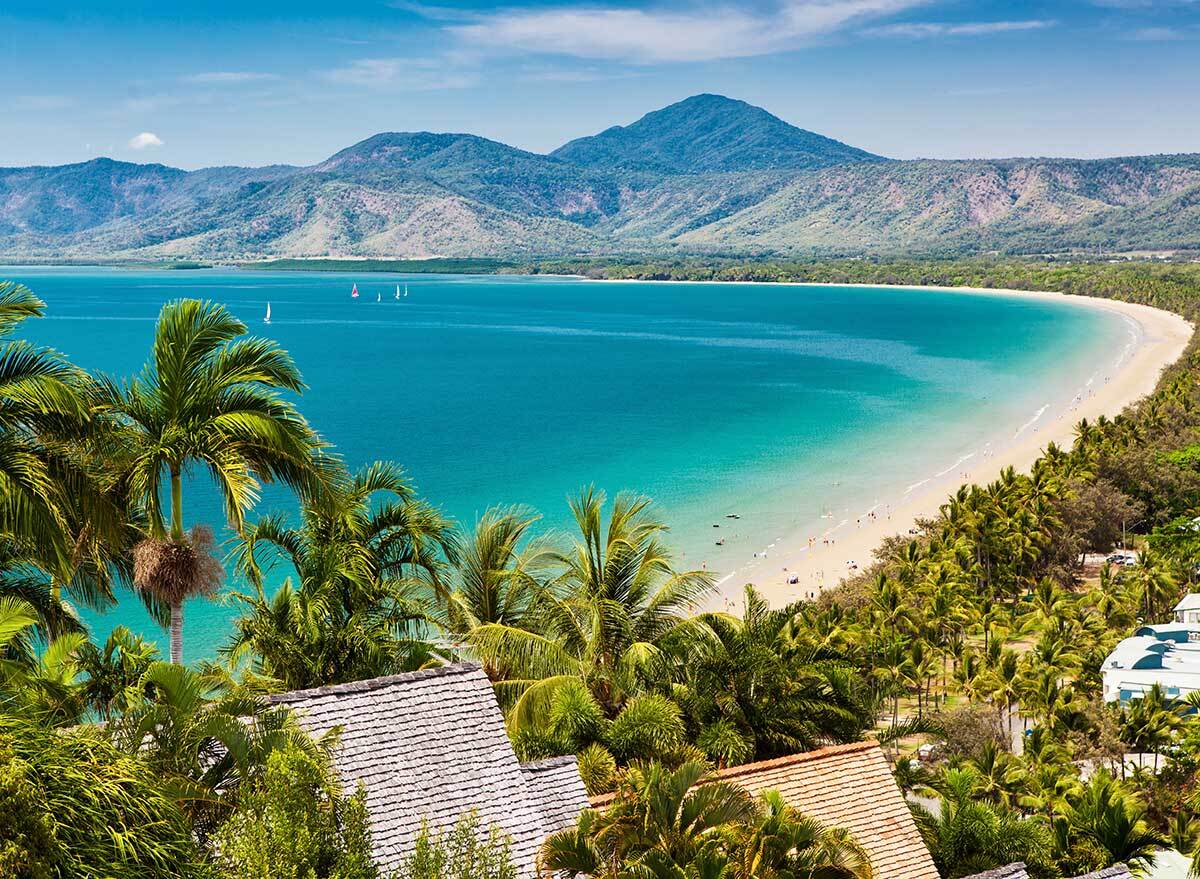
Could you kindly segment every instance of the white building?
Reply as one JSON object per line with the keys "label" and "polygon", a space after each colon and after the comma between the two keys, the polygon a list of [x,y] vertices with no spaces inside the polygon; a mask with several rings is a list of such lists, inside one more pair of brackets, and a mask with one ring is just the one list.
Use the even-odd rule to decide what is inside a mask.
{"label": "white building", "polygon": [[1134,631],[1134,635],[1121,641],[1102,665],[1103,693],[1105,701],[1127,701],[1138,698],[1158,683],[1168,698],[1183,699],[1192,691],[1200,690],[1200,620],[1143,626]]}
{"label": "white building", "polygon": [[1176,623],[1193,623],[1200,624],[1200,593],[1189,593],[1183,597],[1174,609],[1174,618]]}

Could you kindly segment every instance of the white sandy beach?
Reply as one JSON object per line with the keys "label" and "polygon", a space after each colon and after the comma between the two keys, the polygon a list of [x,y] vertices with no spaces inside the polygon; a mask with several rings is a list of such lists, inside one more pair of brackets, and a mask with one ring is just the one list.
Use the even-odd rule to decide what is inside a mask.
{"label": "white sandy beach", "polygon": [[753,583],[776,606],[837,585],[848,573],[872,563],[874,550],[888,536],[906,533],[918,519],[935,515],[946,498],[965,482],[980,483],[994,480],[1005,466],[1027,471],[1049,442],[1070,446],[1075,425],[1081,420],[1113,415],[1154,390],[1162,370],[1180,357],[1193,333],[1193,326],[1178,315],[1145,306],[1083,296],[1064,297],[1061,293],[963,288],[909,287],[1070,301],[1074,306],[1105,309],[1122,315],[1130,320],[1131,340],[1115,360],[1102,364],[1094,382],[1061,411],[1045,410],[1025,425],[999,424],[986,450],[935,474],[912,473],[914,487],[904,495],[882,500],[870,516],[867,510],[834,517],[781,540],[766,541],[775,544],[768,555],[760,555],[733,570],[719,572],[721,593],[712,604],[715,608],[739,605],[743,583]]}
{"label": "white sandy beach", "polygon": [[[949,462],[937,473],[910,472],[911,489],[897,496],[881,498],[870,510],[848,508],[846,499],[829,498],[831,509],[849,510],[777,539],[761,534],[761,550],[732,569],[717,570],[719,592],[704,609],[736,609],[740,604],[744,584],[751,583],[776,607],[800,598],[813,597],[874,562],[874,551],[888,536],[905,535],[918,519],[936,516],[940,507],[963,483],[990,483],[1008,466],[1026,472],[1051,441],[1068,448],[1073,442],[1075,425],[1081,420],[1114,415],[1153,391],[1163,370],[1182,356],[1195,328],[1179,315],[1147,306],[1094,297],[1068,295],[1056,292],[914,285],[834,284],[795,282],[664,281],[660,283],[739,284],[776,283],[780,286],[838,286],[941,291],[1043,299],[1074,307],[1103,309],[1124,317],[1130,325],[1130,340],[1124,349],[1098,364],[1094,380],[1072,401],[1059,407],[1047,406],[1025,424],[998,422],[981,449],[958,462]],[[602,283],[628,283],[625,279],[590,279]],[[903,465],[897,461],[895,472],[903,472]]]}

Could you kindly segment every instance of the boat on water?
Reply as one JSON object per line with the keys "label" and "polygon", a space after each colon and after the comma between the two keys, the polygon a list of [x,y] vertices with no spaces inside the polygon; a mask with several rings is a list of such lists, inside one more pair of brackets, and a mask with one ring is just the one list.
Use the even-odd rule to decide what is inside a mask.
{"label": "boat on water", "polygon": [[400,287],[398,284],[396,287],[395,295],[394,299],[399,300],[401,297]]}
{"label": "boat on water", "polygon": [[381,298],[381,293],[377,293],[377,303],[382,301]]}
{"label": "boat on water", "polygon": [[408,288],[406,284],[404,287],[404,297],[408,297]]}
{"label": "boat on water", "polygon": [[265,315],[263,321],[267,324],[271,324],[271,305],[269,301],[267,302]]}
{"label": "boat on water", "polygon": [[359,298],[359,293],[357,289],[357,285],[355,283],[352,288],[351,298]]}

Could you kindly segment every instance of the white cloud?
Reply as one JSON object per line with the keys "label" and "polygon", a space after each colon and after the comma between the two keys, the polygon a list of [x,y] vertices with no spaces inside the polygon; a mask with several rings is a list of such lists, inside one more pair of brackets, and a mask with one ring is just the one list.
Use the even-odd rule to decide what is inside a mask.
{"label": "white cloud", "polygon": [[164,142],[155,134],[150,132],[141,132],[134,137],[128,142],[128,146],[135,150],[142,150],[153,147],[155,148],[163,146]]}
{"label": "white cloud", "polygon": [[1141,42],[1158,42],[1184,40],[1187,34],[1179,30],[1168,27],[1143,27],[1135,30],[1128,34],[1128,39]]}
{"label": "white cloud", "polygon": [[209,71],[190,75],[183,77],[184,81],[197,84],[238,84],[251,82],[272,81],[280,79],[277,74],[249,71]]}
{"label": "white cloud", "polygon": [[473,23],[448,25],[447,30],[467,42],[493,50],[553,54],[641,63],[699,61],[765,55],[801,47],[855,22],[897,13],[923,4],[927,0],[782,0],[769,8],[739,8],[732,6],[639,9],[624,7],[513,9],[483,15]]}
{"label": "white cloud", "polygon": [[924,22],[900,23],[867,29],[863,32],[871,36],[890,37],[923,38],[946,36],[974,36],[1045,29],[1055,25],[1056,21],[1035,19],[985,22],[946,23]]}
{"label": "white cloud", "polygon": [[452,69],[444,63],[409,58],[371,58],[356,60],[345,66],[324,72],[325,79],[347,85],[391,88],[409,91],[425,91],[471,87],[479,82],[476,72]]}

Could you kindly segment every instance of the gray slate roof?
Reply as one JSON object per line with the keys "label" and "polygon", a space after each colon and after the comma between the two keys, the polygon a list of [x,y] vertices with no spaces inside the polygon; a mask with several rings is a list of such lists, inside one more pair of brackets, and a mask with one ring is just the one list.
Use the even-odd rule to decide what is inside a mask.
{"label": "gray slate roof", "polygon": [[547,833],[553,833],[574,825],[581,811],[590,807],[589,797],[578,770],[577,760],[574,754],[523,764],[521,768],[531,792],[537,801],[543,820],[543,826]]}
{"label": "gray slate roof", "polygon": [[1082,876],[1076,877],[1074,879],[1133,879],[1132,874],[1126,865],[1120,863],[1111,867],[1098,871],[1092,872]]}
{"label": "gray slate roof", "polygon": [[[1018,862],[999,868],[967,877],[963,879],[1029,879],[1029,875],[1023,862]],[[1133,879],[1132,875],[1125,864],[1117,864],[1111,867],[1074,878],[1075,879]]]}
{"label": "gray slate roof", "polygon": [[1024,862],[1017,862],[1005,866],[981,873],[972,875],[963,879],[1030,879]]}
{"label": "gray slate roof", "polygon": [[361,781],[366,787],[375,859],[385,873],[396,869],[413,847],[425,820],[433,833],[449,831],[465,812],[477,810],[482,828],[494,824],[510,836],[513,863],[522,877],[535,875],[537,851],[547,835],[571,823],[588,802],[573,756],[521,766],[513,750],[490,682],[478,664],[470,663],[273,696],[272,702],[293,707],[300,723],[315,737],[340,727],[340,741],[333,761],[348,791],[355,790]]}

